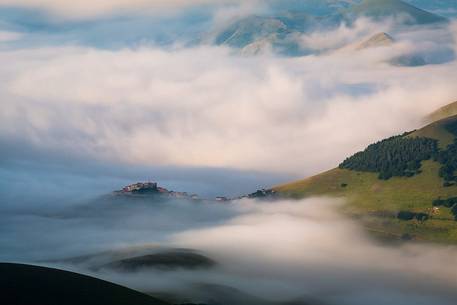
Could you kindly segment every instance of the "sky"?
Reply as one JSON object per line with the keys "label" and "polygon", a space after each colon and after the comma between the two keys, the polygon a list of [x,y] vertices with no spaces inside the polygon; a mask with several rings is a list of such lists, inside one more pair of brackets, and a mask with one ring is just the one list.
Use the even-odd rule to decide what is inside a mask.
{"label": "sky", "polygon": [[[286,57],[268,50],[257,56],[247,56],[228,47],[214,45],[207,40],[237,18],[279,10],[276,1],[118,1],[35,1],[0,1],[0,59],[2,66],[0,129],[1,158],[0,194],[6,203],[14,205],[17,198],[28,202],[34,199],[19,191],[26,187],[43,197],[61,198],[68,195],[84,198],[105,193],[137,180],[154,180],[169,188],[199,193],[204,196],[239,195],[287,181],[305,177],[337,166],[344,158],[381,138],[420,127],[426,114],[457,99],[455,60],[457,27],[451,15],[449,24],[438,27],[397,28],[395,20],[372,20],[361,18],[352,24],[342,24],[332,29],[320,28],[297,37],[298,44],[315,52],[303,57]],[[387,32],[396,38],[392,47],[355,51],[357,45],[378,32]],[[418,54],[429,64],[419,67],[404,67],[388,64],[392,58]],[[453,10],[452,2],[442,1],[440,5],[428,6],[432,10]],[[282,5],[294,6],[296,2],[290,1]]]}

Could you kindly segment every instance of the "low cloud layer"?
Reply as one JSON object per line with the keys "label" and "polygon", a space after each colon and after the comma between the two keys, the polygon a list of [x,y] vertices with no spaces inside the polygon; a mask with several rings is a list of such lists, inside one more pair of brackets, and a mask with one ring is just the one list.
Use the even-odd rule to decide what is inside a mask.
{"label": "low cloud layer", "polygon": [[299,297],[309,295],[330,304],[423,304],[431,302],[438,304],[451,304],[456,301],[455,286],[457,275],[452,267],[456,261],[456,247],[442,247],[435,245],[414,245],[399,247],[389,247],[374,243],[367,238],[359,227],[339,215],[334,210],[340,203],[327,199],[310,199],[303,201],[286,201],[270,203],[261,203],[249,201],[239,202],[236,208],[240,214],[226,223],[219,226],[181,233],[175,237],[175,245],[196,248],[227,264],[225,270],[227,278],[221,277],[219,284],[230,285],[257,295],[274,299]]}
{"label": "low cloud layer", "polygon": [[50,265],[90,274],[147,292],[165,292],[188,297],[204,302],[199,286],[209,293],[213,286],[229,293],[213,295],[223,305],[229,295],[247,294],[258,299],[278,302],[301,299],[318,301],[324,304],[355,305],[370,303],[376,305],[400,304],[405,305],[429,304],[452,305],[457,299],[456,289],[457,275],[453,267],[457,262],[457,249],[452,246],[428,245],[385,245],[372,241],[358,225],[340,215],[337,210],[342,201],[323,198],[313,198],[301,201],[260,202],[251,200],[236,201],[230,204],[178,202],[159,203],[149,200],[132,202],[127,199],[110,201],[105,198],[84,206],[68,209],[10,212],[3,214],[0,224],[1,260],[35,262],[67,258],[113,250],[144,249],[154,252],[159,249],[182,248],[192,249],[216,261],[218,265],[212,269],[180,270],[141,270],[127,273],[104,270],[94,273],[81,265],[54,263]]}

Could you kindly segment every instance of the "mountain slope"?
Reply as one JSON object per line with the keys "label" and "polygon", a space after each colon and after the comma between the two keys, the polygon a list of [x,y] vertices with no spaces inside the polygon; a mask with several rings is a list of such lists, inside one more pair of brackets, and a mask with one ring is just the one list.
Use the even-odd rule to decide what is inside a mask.
{"label": "mountain slope", "polygon": [[457,101],[450,104],[444,106],[433,112],[425,118],[425,122],[428,123],[434,122],[451,116],[457,115]]}
{"label": "mountain slope", "polygon": [[55,305],[98,305],[102,304],[117,305],[167,305],[168,303],[159,300],[131,289],[98,279],[91,277],[71,272],[37,266],[5,263],[0,263],[0,285],[2,293],[0,295],[0,303],[11,305],[28,305],[32,304]]}
{"label": "mountain slope", "polygon": [[223,44],[235,47],[244,47],[258,40],[263,40],[272,36],[277,40],[284,39],[284,34],[297,33],[303,33],[324,25],[330,25],[337,26],[342,20],[339,11],[350,6],[352,1],[318,0],[266,0],[267,5],[270,9],[269,12],[262,15],[249,15],[241,19],[235,20],[229,24],[217,34],[214,42],[219,45]]}
{"label": "mountain slope", "polygon": [[362,3],[355,5],[348,10],[348,15],[355,17],[360,17],[364,16],[376,19],[380,19],[388,17],[393,17],[401,21],[405,24],[429,24],[441,22],[446,22],[445,18],[423,10],[399,0],[364,0]]}
{"label": "mountain slope", "polygon": [[233,47],[242,48],[259,39],[264,39],[268,38],[272,39],[279,35],[287,33],[287,26],[277,18],[257,16],[251,16],[240,20],[232,24],[226,29],[221,32],[215,39],[215,43],[219,45],[224,44]]}
{"label": "mountain slope", "polygon": [[[425,25],[446,22],[446,18],[430,13],[398,0],[366,0],[359,3],[355,1],[308,1],[292,0],[290,1],[279,1],[271,3],[273,8],[270,12],[264,15],[250,15],[238,20],[234,20],[225,27],[210,35],[209,41],[217,45],[224,45],[243,50],[242,54],[254,55],[267,50],[272,50],[280,54],[291,56],[299,56],[319,52],[312,46],[305,46],[300,39],[301,35],[318,30],[326,30],[335,29],[343,24],[352,25],[359,17],[368,17],[377,20],[387,18],[393,18],[398,25]],[[416,66],[426,64],[417,56],[407,56],[396,60],[395,64],[410,66]],[[374,37],[375,41],[369,41],[367,46],[376,45],[385,45],[392,42],[391,36],[385,35]]]}
{"label": "mountain slope", "polygon": [[422,137],[426,137],[438,140],[438,144],[441,149],[445,149],[449,144],[453,143],[455,137],[446,127],[447,124],[451,123],[456,121],[456,117],[452,114],[451,116],[442,118],[438,120],[433,122],[422,128],[413,132],[410,136],[415,137],[413,136]]}
{"label": "mountain slope", "polygon": [[389,46],[393,44],[394,43],[394,39],[388,34],[383,32],[375,34],[368,39],[359,44],[360,45],[356,48],[359,50],[376,47]]}
{"label": "mountain slope", "polygon": [[[359,171],[342,168],[337,168],[306,179],[274,187],[273,190],[277,191],[281,196],[297,198],[302,198],[313,196],[345,197],[348,203],[342,208],[345,213],[361,220],[367,229],[380,236],[398,239],[411,238],[418,240],[451,243],[457,243],[457,222],[450,208],[433,206],[433,200],[457,197],[457,186],[448,186],[439,174],[443,165],[432,159],[420,161],[420,169],[410,177],[404,176],[389,177],[385,180],[379,178],[380,172]],[[455,137],[447,128],[448,124],[457,123],[457,117],[454,116],[435,122],[409,134],[403,136],[403,138],[410,138],[425,137],[436,140],[440,151],[445,150],[447,145],[453,142]],[[420,215],[425,214],[426,222],[419,219],[402,220],[401,216],[403,212],[414,213]]]}

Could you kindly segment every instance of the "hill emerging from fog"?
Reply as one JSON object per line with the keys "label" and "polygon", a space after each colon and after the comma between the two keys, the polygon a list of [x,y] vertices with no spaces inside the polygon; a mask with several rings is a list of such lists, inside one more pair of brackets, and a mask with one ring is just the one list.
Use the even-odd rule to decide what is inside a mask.
{"label": "hill emerging from fog", "polygon": [[195,270],[200,269],[208,269],[217,264],[209,258],[198,253],[191,252],[191,251],[176,250],[160,253],[156,253],[117,260],[100,267],[103,269],[113,269],[126,272],[133,272],[146,269],[168,270],[183,269]]}
{"label": "hill emerging from fog", "polygon": [[[304,198],[314,196],[346,197],[347,204],[342,208],[344,212],[361,221],[369,231],[382,238],[395,239],[411,239],[419,241],[429,241],[447,243],[457,243],[457,179],[455,175],[457,167],[457,118],[454,114],[455,104],[451,104],[433,114],[438,120],[418,130],[389,138],[373,144],[343,161],[339,167],[306,179],[273,187],[281,197]],[[443,118],[447,114],[452,115]]]}
{"label": "hill emerging from fog", "polygon": [[359,18],[364,17],[379,21],[388,18],[394,21],[400,27],[445,23],[447,19],[399,0],[365,0],[363,1],[319,1],[313,5],[314,1],[294,1],[274,2],[273,9],[270,13],[261,15],[250,15],[234,20],[213,34],[213,43],[217,45],[225,45],[239,50],[246,55],[254,55],[271,49],[280,54],[291,56],[297,56],[315,53],[315,46],[305,46],[300,40],[300,36],[318,30],[329,30],[338,28],[341,24],[351,25]]}

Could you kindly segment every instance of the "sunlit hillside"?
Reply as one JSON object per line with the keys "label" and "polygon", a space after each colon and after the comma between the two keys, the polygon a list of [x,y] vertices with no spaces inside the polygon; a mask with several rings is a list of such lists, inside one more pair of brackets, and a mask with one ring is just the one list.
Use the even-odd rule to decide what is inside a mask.
{"label": "sunlit hillside", "polygon": [[[444,199],[448,198],[457,197],[457,186],[447,184],[439,174],[442,165],[431,158],[421,161],[421,166],[418,173],[409,177],[390,177],[386,180],[379,178],[379,173],[337,168],[303,180],[277,186],[272,188],[284,196],[296,198],[304,198],[312,196],[327,196],[342,197],[346,199],[348,203],[342,208],[346,213],[362,221],[369,230],[379,236],[390,237],[397,239],[411,239],[423,241],[451,242],[457,243],[457,217],[451,212],[451,208],[433,206],[433,201],[440,198]],[[451,117],[434,122],[403,137],[414,139],[418,137],[436,139],[440,150],[446,150],[447,145],[452,143],[456,136],[447,129],[448,125],[457,122],[457,117]],[[404,221],[398,214],[402,212],[409,212],[427,215],[427,220],[413,218]]]}

